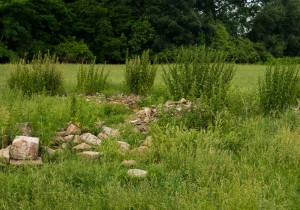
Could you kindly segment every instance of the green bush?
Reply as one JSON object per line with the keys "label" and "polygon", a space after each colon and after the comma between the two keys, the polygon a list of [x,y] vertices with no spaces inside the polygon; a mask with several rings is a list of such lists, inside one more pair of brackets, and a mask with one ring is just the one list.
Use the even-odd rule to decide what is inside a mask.
{"label": "green bush", "polygon": [[24,59],[21,59],[16,65],[14,70],[10,74],[8,80],[8,85],[10,89],[18,89],[22,91],[26,95],[30,96],[34,93],[40,93],[42,92],[50,95],[54,95],[59,94],[63,92],[63,80],[61,71],[57,69],[57,64],[55,55],[51,56],[49,53],[44,55],[40,54],[36,57],[34,57],[32,61],[27,64]]}
{"label": "green bush", "polygon": [[142,95],[146,94],[150,91],[153,86],[155,77],[156,77],[157,67],[154,61],[154,64],[151,64],[151,62],[149,58],[149,51],[144,51],[141,57],[137,56],[131,59],[126,59],[125,81],[126,85],[131,93]]}
{"label": "green bush", "polygon": [[297,102],[296,98],[299,88],[299,80],[298,76],[299,68],[297,65],[288,65],[274,64],[268,66],[266,70],[264,80],[259,80],[259,89],[260,107],[262,111],[265,115],[269,114],[273,114],[277,115],[279,113],[284,111]]}
{"label": "green bush", "polygon": [[69,63],[82,62],[92,60],[94,59],[94,55],[93,54],[90,50],[88,46],[83,40],[79,41],[79,42],[75,40],[75,37],[72,37],[70,38],[64,42],[59,44],[56,48],[56,53],[59,57],[59,59],[60,61]]}
{"label": "green bush", "polygon": [[235,73],[234,65],[226,63],[226,56],[221,52],[201,47],[194,46],[189,48],[181,48],[181,50],[178,54],[176,60],[173,64],[169,64],[168,69],[163,68],[163,79],[171,95],[177,100],[183,97],[193,96],[199,98],[216,106],[222,105],[224,101],[230,86],[230,83]]}
{"label": "green bush", "polygon": [[88,69],[85,65],[81,65],[79,70],[77,73],[77,90],[83,92],[87,94],[95,94],[95,93],[103,91],[106,86],[109,73],[110,72],[105,72],[104,67],[100,70],[98,65],[97,68],[94,62],[88,66]]}

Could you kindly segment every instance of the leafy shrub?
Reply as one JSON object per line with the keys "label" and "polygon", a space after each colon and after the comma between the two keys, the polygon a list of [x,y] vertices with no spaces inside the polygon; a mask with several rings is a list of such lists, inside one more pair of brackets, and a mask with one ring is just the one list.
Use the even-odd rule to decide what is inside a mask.
{"label": "leafy shrub", "polygon": [[168,65],[168,71],[163,67],[163,79],[171,95],[177,100],[183,97],[195,96],[196,97],[206,101],[216,105],[223,103],[230,86],[230,83],[235,73],[234,65],[226,63],[226,56],[221,52],[220,52],[202,47],[191,47],[186,49],[182,48],[178,54],[175,62]]}
{"label": "leafy shrub", "polygon": [[297,93],[299,89],[299,80],[298,76],[299,68],[297,65],[288,65],[274,64],[268,66],[266,70],[264,80],[259,80],[259,93],[260,105],[262,112],[266,115],[271,113],[276,115],[279,113],[284,111],[297,102],[296,99]]}
{"label": "leafy shrub", "polygon": [[146,94],[150,91],[153,86],[155,77],[156,77],[157,66],[155,64],[151,64],[151,62],[149,58],[149,51],[144,51],[141,57],[137,56],[131,59],[126,59],[125,81],[126,85],[131,93],[142,95]]}
{"label": "leafy shrub", "polygon": [[56,48],[56,53],[59,57],[60,61],[67,62],[81,62],[94,59],[94,55],[93,54],[90,50],[88,46],[83,40],[79,41],[79,42],[75,40],[75,37],[71,37],[69,40],[59,44]]}
{"label": "leafy shrub", "polygon": [[90,64],[88,68],[84,65],[81,65],[79,70],[77,73],[77,89],[78,91],[82,91],[87,94],[92,94],[103,91],[103,90],[106,86],[109,73],[110,72],[105,72],[104,67],[100,70],[98,65],[96,68],[94,61],[92,64]]}
{"label": "leafy shrub", "polygon": [[55,95],[63,92],[63,80],[61,72],[57,68],[56,58],[54,54],[52,57],[49,53],[43,56],[40,52],[37,57],[34,57],[32,61],[28,65],[25,61],[25,59],[21,59],[16,65],[14,70],[10,74],[8,80],[8,85],[10,89],[18,89],[22,91],[26,95],[30,96],[34,93],[39,93],[43,92],[50,95]]}

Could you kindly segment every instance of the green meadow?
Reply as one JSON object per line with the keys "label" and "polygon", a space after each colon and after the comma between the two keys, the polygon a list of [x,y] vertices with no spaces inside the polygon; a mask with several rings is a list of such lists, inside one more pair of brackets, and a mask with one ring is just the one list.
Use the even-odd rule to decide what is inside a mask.
{"label": "green meadow", "polygon": [[[76,92],[78,64],[58,64],[64,79],[65,94],[60,96],[34,95],[30,97],[22,95],[19,91],[9,89],[5,83],[13,65],[0,65],[0,135],[8,135],[14,138],[18,133],[13,129],[18,122],[31,122],[34,136],[40,137],[41,146],[50,146],[54,135],[58,129],[66,126],[69,121],[76,121],[82,129],[97,135],[100,131],[95,127],[95,123],[104,120],[109,127],[120,129],[121,136],[107,139],[95,150],[104,154],[98,159],[93,161],[83,159],[73,152],[68,151],[50,156],[41,151],[44,164],[38,167],[29,167],[0,166],[0,209],[169,209],[300,209],[300,112],[295,107],[275,117],[260,115],[258,93],[258,79],[264,76],[266,65],[237,65],[237,70],[232,82],[226,109],[216,117],[216,124],[205,129],[189,128],[180,120],[162,114],[157,122],[150,123],[150,130],[146,133],[135,132],[134,126],[127,122],[134,119],[135,112],[121,104],[99,103],[99,97],[95,97],[88,101]],[[158,65],[158,70],[153,90],[146,96],[141,96],[137,109],[162,104],[171,98],[162,80],[162,67]],[[124,75],[125,65],[106,65],[105,68],[109,73],[107,88],[102,93],[104,98],[120,94],[129,94],[124,84]],[[139,146],[147,136],[152,136],[153,144],[147,157],[134,156],[130,154],[121,155],[114,146],[116,141],[127,141],[133,148]],[[135,159],[138,164],[133,167],[149,171],[147,177],[142,179],[129,178],[126,174],[129,167],[122,166],[121,162],[126,159]],[[76,105],[76,114],[71,112]]]}

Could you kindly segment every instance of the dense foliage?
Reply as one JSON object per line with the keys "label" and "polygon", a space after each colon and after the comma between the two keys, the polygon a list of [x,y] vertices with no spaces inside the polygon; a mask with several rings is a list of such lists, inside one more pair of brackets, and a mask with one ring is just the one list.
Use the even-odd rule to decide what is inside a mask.
{"label": "dense foliage", "polygon": [[33,55],[40,51],[45,52],[49,50],[56,53],[64,62],[80,62],[87,59],[93,60],[93,56],[96,56],[98,62],[120,63],[125,61],[127,49],[131,55],[137,55],[150,48],[151,55],[156,54],[164,56],[182,46],[198,44],[209,46],[216,49],[225,51],[238,63],[253,63],[267,60],[273,57],[282,57],[287,56],[294,57],[299,56],[300,48],[300,0],[226,0],[222,1],[202,0],[157,1],[151,0],[134,1],[130,0],[117,0],[113,1],[101,0],[1,0],[0,5],[0,62],[7,62],[26,53]]}

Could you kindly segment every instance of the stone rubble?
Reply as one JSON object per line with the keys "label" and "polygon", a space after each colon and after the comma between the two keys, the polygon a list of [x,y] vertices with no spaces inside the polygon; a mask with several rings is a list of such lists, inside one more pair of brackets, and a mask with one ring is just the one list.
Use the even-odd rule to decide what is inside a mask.
{"label": "stone rubble", "polygon": [[145,178],[147,175],[147,171],[139,169],[130,169],[127,171],[127,175],[132,178]]}

